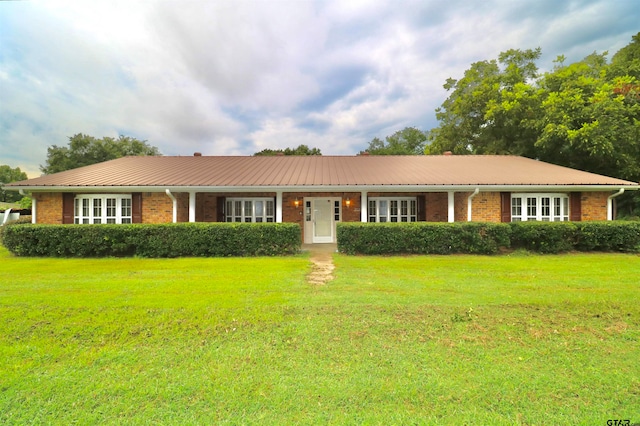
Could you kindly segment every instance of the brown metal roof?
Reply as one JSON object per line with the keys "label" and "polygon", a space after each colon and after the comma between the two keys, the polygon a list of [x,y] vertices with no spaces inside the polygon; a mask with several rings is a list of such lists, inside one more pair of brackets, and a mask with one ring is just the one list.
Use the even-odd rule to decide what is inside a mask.
{"label": "brown metal roof", "polygon": [[288,187],[337,186],[506,186],[530,185],[541,186],[584,186],[599,185],[619,187],[639,186],[636,183],[572,169],[521,157],[511,156],[461,156],[453,155],[431,156],[366,156],[167,156],[127,157],[11,184],[9,186],[42,189],[46,187],[181,187]]}

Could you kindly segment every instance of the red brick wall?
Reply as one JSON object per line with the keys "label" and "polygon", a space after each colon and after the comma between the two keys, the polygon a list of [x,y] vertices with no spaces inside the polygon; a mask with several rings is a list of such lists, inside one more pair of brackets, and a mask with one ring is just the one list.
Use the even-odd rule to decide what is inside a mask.
{"label": "red brick wall", "polygon": [[217,217],[218,212],[217,199],[218,195],[209,193],[196,193],[196,222],[217,222]]}
{"label": "red brick wall", "polygon": [[36,223],[45,224],[62,224],[62,212],[63,200],[62,193],[34,193],[33,196],[36,201]]}
{"label": "red brick wall", "polygon": [[142,193],[142,223],[171,223],[173,219],[173,202],[166,193]]}
{"label": "red brick wall", "polygon": [[590,221],[607,220],[607,198],[614,192],[582,192],[581,197],[581,221]]}
{"label": "red brick wall", "polygon": [[[479,192],[472,200],[472,221],[483,222],[501,222],[501,196],[499,192]],[[465,200],[465,209],[466,207],[466,198]],[[472,194],[470,192],[467,197]],[[465,213],[465,221],[467,217]]]}
{"label": "red brick wall", "polygon": [[[361,192],[329,193],[299,193],[283,193],[283,222],[298,223],[303,230],[304,212],[303,197],[339,197],[343,199],[342,222],[359,222],[361,218]],[[172,200],[164,193],[142,193],[142,223],[168,223],[172,222],[173,208]],[[217,197],[275,197],[275,193],[244,193],[240,194],[218,193],[197,193],[196,198],[196,221],[216,222],[218,212]],[[36,203],[36,222],[46,224],[62,224],[62,193],[33,193]],[[481,192],[473,198],[472,220],[482,222],[500,222],[500,192]],[[581,192],[581,220],[586,221],[607,220],[607,198],[613,192]],[[447,203],[447,192],[423,193],[425,197],[426,220],[433,222],[447,222]],[[455,221],[467,221],[467,200],[471,192],[455,193]],[[178,222],[188,222],[189,193],[177,193],[173,195],[178,199]],[[421,193],[380,193],[370,192],[368,197],[386,196],[390,197],[417,196]],[[301,207],[296,208],[294,203],[297,196]],[[344,202],[349,197],[351,204],[348,208]]]}
{"label": "red brick wall", "polygon": [[448,197],[447,193],[426,193],[426,222],[447,222],[448,218]]}

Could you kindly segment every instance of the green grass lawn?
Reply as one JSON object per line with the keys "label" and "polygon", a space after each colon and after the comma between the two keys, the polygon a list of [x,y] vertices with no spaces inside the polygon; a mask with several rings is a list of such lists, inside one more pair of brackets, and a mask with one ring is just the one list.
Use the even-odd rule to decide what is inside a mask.
{"label": "green grass lawn", "polygon": [[309,257],[228,259],[42,259],[14,258],[0,247],[0,424],[527,424],[607,425],[607,419],[626,419],[640,423],[640,256],[619,254],[523,255],[502,256],[360,257],[335,255],[336,279],[325,286],[311,286],[304,281],[310,269]]}

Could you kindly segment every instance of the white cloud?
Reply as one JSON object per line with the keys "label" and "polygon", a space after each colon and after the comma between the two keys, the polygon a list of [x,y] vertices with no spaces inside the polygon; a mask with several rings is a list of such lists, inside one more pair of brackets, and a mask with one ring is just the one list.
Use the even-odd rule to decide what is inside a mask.
{"label": "white cloud", "polygon": [[460,78],[471,62],[495,58],[503,49],[543,47],[542,69],[561,53],[573,62],[595,51],[610,50],[611,54],[628,43],[637,30],[640,13],[633,0],[620,0],[614,8],[605,0],[559,2],[551,0],[468,2],[462,0],[385,2],[379,1],[174,1],[68,0],[64,1],[0,3],[0,42],[4,48],[0,61],[0,163],[33,171],[44,162],[48,145],[66,145],[68,137],[80,132],[100,137],[121,133],[147,140],[166,154],[189,155],[196,150],[212,156],[251,154],[265,148],[283,148],[303,144],[320,148],[326,154],[356,154],[375,136],[385,136],[408,125],[427,128],[435,125],[434,111],[448,95],[441,86],[448,77]]}

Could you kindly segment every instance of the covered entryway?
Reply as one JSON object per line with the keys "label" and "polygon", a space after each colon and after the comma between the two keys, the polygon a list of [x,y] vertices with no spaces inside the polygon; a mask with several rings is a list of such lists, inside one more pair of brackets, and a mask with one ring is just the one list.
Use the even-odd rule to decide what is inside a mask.
{"label": "covered entryway", "polygon": [[315,197],[305,197],[304,201],[305,209],[305,227],[304,231],[305,239],[305,243],[336,243],[336,223],[341,220],[341,198]]}

